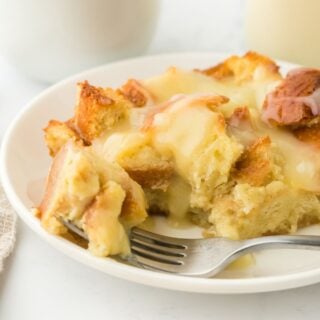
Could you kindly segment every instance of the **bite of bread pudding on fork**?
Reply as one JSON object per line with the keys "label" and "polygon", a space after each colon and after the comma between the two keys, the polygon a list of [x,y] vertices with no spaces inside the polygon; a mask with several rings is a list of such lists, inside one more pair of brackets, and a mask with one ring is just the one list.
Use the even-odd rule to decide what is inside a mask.
{"label": "bite of bread pudding on fork", "polygon": [[188,71],[172,66],[164,74],[147,79],[130,79],[118,89],[96,87],[85,81],[78,84],[78,95],[73,118],[65,121],[51,119],[45,129],[45,141],[53,160],[48,176],[44,196],[36,211],[43,227],[51,233],[64,236],[71,232],[64,226],[63,221],[71,222],[84,231],[89,239],[89,249],[95,256],[130,255],[128,235],[132,227],[141,225],[147,217],[156,213],[178,221],[188,220],[203,228],[205,236],[245,239],[265,235],[294,233],[298,228],[320,222],[320,120],[320,70],[303,68],[294,69],[283,78],[275,61],[254,52],[249,52],[242,56],[233,56],[213,67],[204,70],[196,69]]}

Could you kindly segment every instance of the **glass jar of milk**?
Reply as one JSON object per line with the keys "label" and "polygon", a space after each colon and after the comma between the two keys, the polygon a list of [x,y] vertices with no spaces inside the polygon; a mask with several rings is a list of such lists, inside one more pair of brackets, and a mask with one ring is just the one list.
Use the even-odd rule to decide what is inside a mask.
{"label": "glass jar of milk", "polygon": [[272,57],[308,66],[320,67],[320,37],[319,33],[320,25],[320,21],[319,17],[320,11],[320,0],[247,0],[246,24],[245,24],[247,45],[250,49],[255,50]]}

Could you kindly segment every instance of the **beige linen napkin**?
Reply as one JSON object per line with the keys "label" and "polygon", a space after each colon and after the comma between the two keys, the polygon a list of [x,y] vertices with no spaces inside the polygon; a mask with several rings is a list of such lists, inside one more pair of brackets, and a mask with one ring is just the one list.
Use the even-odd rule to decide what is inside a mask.
{"label": "beige linen napkin", "polygon": [[16,215],[13,209],[9,203],[7,199],[3,190],[2,186],[0,184],[0,273],[3,268],[3,262],[5,258],[9,255],[13,248],[15,240],[16,224]]}

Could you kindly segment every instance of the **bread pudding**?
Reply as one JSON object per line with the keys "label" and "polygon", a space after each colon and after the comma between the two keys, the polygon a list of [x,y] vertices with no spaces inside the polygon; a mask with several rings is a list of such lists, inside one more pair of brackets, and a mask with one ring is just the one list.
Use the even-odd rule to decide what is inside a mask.
{"label": "bread pudding", "polygon": [[96,87],[86,81],[78,84],[78,95],[73,119],[65,120],[50,120],[45,130],[45,142],[53,159],[47,180],[45,193],[37,211],[43,227],[54,235],[67,235],[70,231],[65,228],[63,221],[70,221],[83,230],[89,239],[89,249],[93,254],[101,256],[130,254],[128,235],[132,227],[141,225],[149,215],[160,214],[177,221],[187,220],[202,227],[205,236],[245,239],[264,235],[293,233],[300,227],[318,223],[320,219],[320,205],[318,196],[320,192],[320,70],[299,68],[282,77],[276,62],[255,52],[249,52],[243,56],[233,56],[215,66],[205,69],[184,70],[171,66],[164,74],[148,79],[130,79],[118,89]]}

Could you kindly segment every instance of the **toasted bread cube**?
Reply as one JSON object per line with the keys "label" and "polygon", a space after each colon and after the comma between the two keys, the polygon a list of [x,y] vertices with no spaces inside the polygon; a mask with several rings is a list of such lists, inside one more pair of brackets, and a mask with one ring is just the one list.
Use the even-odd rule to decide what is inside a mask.
{"label": "toasted bread cube", "polygon": [[91,85],[86,81],[78,84],[78,99],[75,114],[74,123],[82,138],[88,143],[105,133],[106,131],[111,129],[122,120],[128,117],[128,110],[133,104],[120,93],[122,92],[107,88],[95,87]]}
{"label": "toasted bread cube", "polygon": [[246,148],[240,158],[235,165],[235,171],[233,172],[233,176],[238,183],[247,183],[253,186],[260,186],[264,185],[270,181],[272,177],[272,162],[271,145],[271,141],[268,136],[264,136],[259,138]]}
{"label": "toasted bread cube", "polygon": [[47,126],[44,130],[45,134],[45,141],[47,146],[49,150],[50,156],[55,156],[61,148],[62,146],[66,144],[66,142],[72,139],[73,141],[80,140],[80,138],[78,134],[74,131],[70,125],[70,121],[65,123],[66,122],[62,122],[55,120],[50,120]]}
{"label": "toasted bread cube", "polygon": [[109,136],[101,144],[101,141],[97,141],[91,146],[100,152],[102,152],[104,158],[111,162],[115,162],[121,166],[129,175],[131,178],[144,188],[155,190],[160,190],[165,191],[170,184],[170,180],[174,173],[174,166],[172,158],[170,155],[164,155],[157,151],[151,143],[150,136],[146,135],[141,132],[117,132]]}
{"label": "toasted bread cube", "polygon": [[218,80],[228,80],[231,78],[233,78],[235,82],[240,83],[244,81],[253,80],[255,72],[259,69],[264,72],[267,76],[277,78],[281,78],[279,71],[279,68],[276,63],[267,57],[252,51],[248,51],[245,55],[241,57],[237,56],[232,56],[215,66],[201,71],[205,74],[213,77]]}
{"label": "toasted bread cube", "polygon": [[262,114],[262,120],[271,124],[278,126],[284,126],[294,128],[313,125],[320,123],[319,108],[320,74],[320,70],[316,69],[310,69],[302,68],[289,72],[286,78],[270,93],[266,96],[263,107]]}
{"label": "toasted bread cube", "polygon": [[149,91],[138,81],[134,79],[130,79],[121,87],[121,91],[124,95],[126,97],[133,103],[135,107],[143,107],[152,103],[154,99]]}
{"label": "toasted bread cube", "polygon": [[172,162],[166,159],[162,158],[160,154],[154,149],[149,146],[142,146],[144,147],[133,149],[129,148],[120,154],[118,158],[118,163],[123,167],[133,180],[140,184],[144,188],[149,188],[153,190],[161,190],[166,191],[170,183],[170,181],[174,173],[174,167]]}

